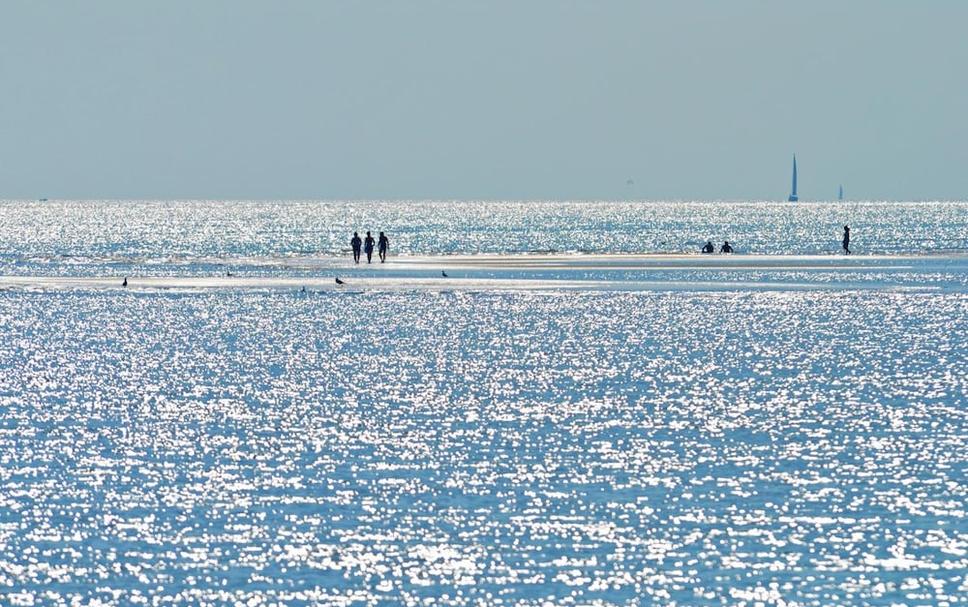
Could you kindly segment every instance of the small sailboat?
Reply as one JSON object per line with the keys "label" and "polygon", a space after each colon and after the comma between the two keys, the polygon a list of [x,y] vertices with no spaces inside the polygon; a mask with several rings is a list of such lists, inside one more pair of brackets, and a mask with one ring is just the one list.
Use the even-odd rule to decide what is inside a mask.
{"label": "small sailboat", "polygon": [[788,199],[789,202],[798,202],[797,183],[797,168],[796,157],[794,153],[793,160],[792,187],[791,193]]}

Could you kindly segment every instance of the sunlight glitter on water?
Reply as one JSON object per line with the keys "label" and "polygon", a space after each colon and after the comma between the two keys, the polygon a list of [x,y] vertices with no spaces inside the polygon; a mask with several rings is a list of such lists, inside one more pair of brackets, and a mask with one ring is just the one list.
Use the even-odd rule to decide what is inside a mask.
{"label": "sunlight glitter on water", "polygon": [[966,438],[968,295],[861,292],[617,293],[366,292],[355,294],[226,291],[186,293],[69,290],[61,293],[0,291],[0,563],[0,582],[12,604],[143,603],[534,605],[545,604],[825,604],[952,603],[965,594],[968,557]]}
{"label": "sunlight glitter on water", "polygon": [[22,273],[17,266],[31,265],[36,274],[55,270],[81,273],[92,264],[138,263],[151,265],[253,257],[284,260],[307,255],[343,255],[348,249],[353,230],[387,230],[394,254],[517,253],[542,251],[614,253],[697,252],[708,238],[718,244],[727,239],[741,252],[764,254],[839,253],[842,225],[850,223],[859,254],[968,252],[968,202],[895,202],[791,203],[763,202],[445,201],[51,201],[0,201],[0,273]]}

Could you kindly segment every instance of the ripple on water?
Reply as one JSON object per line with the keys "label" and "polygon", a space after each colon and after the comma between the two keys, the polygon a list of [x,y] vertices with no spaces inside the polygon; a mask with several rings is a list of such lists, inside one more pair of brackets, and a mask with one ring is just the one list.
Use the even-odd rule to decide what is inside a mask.
{"label": "ripple on water", "polygon": [[0,582],[12,604],[90,602],[137,605],[159,596],[170,602],[481,604],[749,603],[818,605],[954,602],[965,593],[968,543],[965,510],[967,296],[888,293],[374,293],[351,297],[231,291],[185,294],[66,291],[61,293],[0,292]]}
{"label": "ripple on water", "polygon": [[555,252],[580,253],[698,252],[708,238],[717,243],[728,240],[741,252],[764,254],[839,253],[842,225],[851,224],[856,253],[935,253],[968,251],[968,202],[880,202],[798,203],[777,202],[495,201],[108,201],[90,200],[12,201],[0,201],[0,268],[3,274],[98,274],[123,272],[130,265],[155,271],[208,271],[221,269],[220,263],[241,263],[253,259],[279,262],[312,255],[346,255],[353,230],[387,230],[391,238],[391,254],[439,254]]}

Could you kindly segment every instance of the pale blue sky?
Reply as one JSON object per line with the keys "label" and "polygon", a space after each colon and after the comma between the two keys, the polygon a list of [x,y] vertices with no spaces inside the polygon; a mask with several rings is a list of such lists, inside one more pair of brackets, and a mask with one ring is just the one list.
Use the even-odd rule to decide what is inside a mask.
{"label": "pale blue sky", "polygon": [[968,1],[855,0],[479,1],[168,0],[164,2],[3,0],[0,6],[0,197],[434,198],[786,198],[791,153],[798,152],[802,199],[833,198],[841,181],[852,198],[968,198]]}

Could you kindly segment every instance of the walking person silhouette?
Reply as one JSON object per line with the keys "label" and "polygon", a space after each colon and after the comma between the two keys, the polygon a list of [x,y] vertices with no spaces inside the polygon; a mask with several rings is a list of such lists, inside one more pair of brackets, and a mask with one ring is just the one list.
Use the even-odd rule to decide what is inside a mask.
{"label": "walking person silhouette", "polygon": [[847,254],[852,254],[849,248],[850,240],[850,228],[846,224],[843,228],[844,230],[842,243],[842,247],[846,255]]}
{"label": "walking person silhouette", "polygon": [[369,231],[367,231],[366,236],[364,240],[364,251],[367,256],[367,264],[371,263],[371,260],[374,249],[374,239]]}
{"label": "walking person silhouette", "polygon": [[353,236],[350,242],[352,249],[354,262],[358,264],[360,260],[362,240],[360,238],[357,232],[354,232]]}
{"label": "walking person silhouette", "polygon": [[388,238],[382,230],[379,234],[378,242],[378,246],[379,256],[381,263],[385,262],[388,251],[389,246],[389,242]]}

